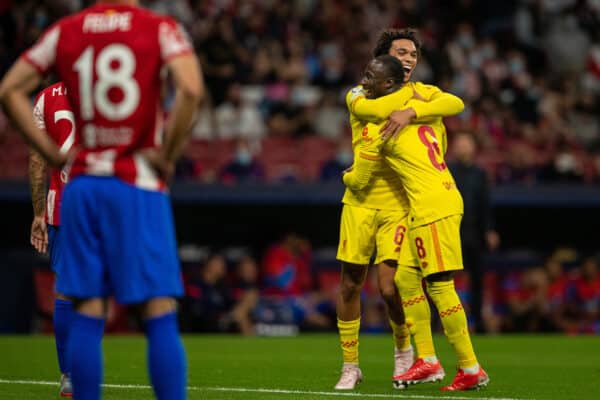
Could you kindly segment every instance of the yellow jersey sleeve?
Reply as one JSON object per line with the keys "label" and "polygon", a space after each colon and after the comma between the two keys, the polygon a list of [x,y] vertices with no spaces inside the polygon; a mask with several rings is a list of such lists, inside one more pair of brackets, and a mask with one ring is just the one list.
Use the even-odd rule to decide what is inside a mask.
{"label": "yellow jersey sleeve", "polygon": [[418,95],[418,96],[422,97],[424,101],[429,101],[433,99],[438,95],[444,92],[436,86],[434,85],[425,84],[421,82],[411,82],[408,84]]}
{"label": "yellow jersey sleeve", "polygon": [[398,137],[385,143],[381,153],[385,161],[398,176],[407,194],[410,206],[411,222],[412,226],[420,226],[449,216],[463,213],[463,201],[444,159],[446,135],[441,116],[425,124],[413,123],[406,127]]}
{"label": "yellow jersey sleeve", "polygon": [[380,152],[384,142],[378,133],[379,125],[368,123],[365,128],[366,132],[374,133],[370,135],[363,135],[352,168],[343,175],[343,182],[348,188],[354,191],[363,190],[369,183],[374,174],[374,172],[381,169],[381,162],[382,158]]}
{"label": "yellow jersey sleeve", "polygon": [[[410,84],[415,94],[415,98],[408,100],[405,108],[412,107],[416,114],[416,121],[433,117],[444,117],[458,114],[464,110],[464,103],[460,98],[452,94],[441,91],[437,86],[424,84],[420,82]],[[419,97],[424,99],[420,101]]]}
{"label": "yellow jersey sleeve", "polygon": [[388,118],[393,111],[405,108],[407,103],[414,95],[411,85],[405,85],[400,89],[393,93],[376,99],[366,99],[362,86],[358,86],[352,89],[347,93],[346,100],[347,106],[351,114],[363,122],[379,122]]}

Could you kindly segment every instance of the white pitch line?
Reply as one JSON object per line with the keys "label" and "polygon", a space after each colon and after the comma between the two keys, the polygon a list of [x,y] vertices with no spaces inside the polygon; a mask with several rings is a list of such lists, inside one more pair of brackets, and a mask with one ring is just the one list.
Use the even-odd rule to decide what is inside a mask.
{"label": "white pitch line", "polygon": [[[352,397],[375,398],[397,398],[401,397],[407,399],[436,400],[440,399],[445,400],[526,400],[517,398],[481,397],[451,396],[437,395],[433,396],[409,394],[400,390],[395,394],[360,393],[358,392],[330,392],[263,388],[218,387],[210,387],[188,386],[187,390],[194,391],[242,392],[249,393],[259,393],[309,395],[313,395],[337,397]],[[58,386],[58,382],[52,381],[20,380],[14,380],[0,379],[0,384],[33,385]],[[126,384],[103,384],[102,386],[106,388],[127,389],[139,389],[150,390],[153,388],[148,385]]]}

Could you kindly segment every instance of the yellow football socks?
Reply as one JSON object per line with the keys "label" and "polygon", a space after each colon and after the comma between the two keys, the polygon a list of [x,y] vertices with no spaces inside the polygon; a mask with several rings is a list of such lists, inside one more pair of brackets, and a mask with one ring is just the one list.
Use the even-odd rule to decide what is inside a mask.
{"label": "yellow football socks", "polygon": [[433,343],[431,328],[431,318],[429,305],[422,287],[422,276],[420,271],[416,268],[411,267],[399,266],[395,276],[395,282],[397,286],[401,297],[406,319],[406,324],[414,340],[417,356],[419,358],[428,358],[435,357],[435,351]]}
{"label": "yellow football socks", "polygon": [[400,325],[396,324],[393,320],[389,319],[390,325],[392,329],[395,348],[401,351],[408,350],[410,347],[410,333],[406,324],[405,323]]}
{"label": "yellow football socks", "polygon": [[455,351],[457,358],[459,368],[471,368],[476,367],[478,363],[473,349],[468,330],[466,315],[454,286],[454,281],[428,282],[428,292],[437,308],[440,316],[444,331]]}
{"label": "yellow football socks", "polygon": [[338,319],[337,322],[340,337],[343,359],[344,364],[358,364],[359,331],[360,327],[360,318],[350,321],[343,321]]}

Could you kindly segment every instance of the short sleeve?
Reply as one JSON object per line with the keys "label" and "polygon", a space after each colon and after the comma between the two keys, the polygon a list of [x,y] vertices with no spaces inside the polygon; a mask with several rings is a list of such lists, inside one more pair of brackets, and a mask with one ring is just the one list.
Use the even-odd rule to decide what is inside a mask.
{"label": "short sleeve", "polygon": [[356,99],[365,97],[364,92],[362,85],[358,85],[349,90],[346,95],[346,103],[349,110],[353,109],[352,108],[352,105]]}
{"label": "short sleeve", "polygon": [[172,19],[166,19],[161,22],[160,23],[158,32],[161,57],[164,64],[177,57],[194,52],[189,37],[182,26],[178,24]]}
{"label": "short sleeve", "polygon": [[56,60],[56,53],[57,45],[60,33],[60,26],[56,24],[51,27],[45,32],[42,35],[34,45],[25,52],[22,56],[24,60],[36,68],[41,74],[45,74],[54,64]]}

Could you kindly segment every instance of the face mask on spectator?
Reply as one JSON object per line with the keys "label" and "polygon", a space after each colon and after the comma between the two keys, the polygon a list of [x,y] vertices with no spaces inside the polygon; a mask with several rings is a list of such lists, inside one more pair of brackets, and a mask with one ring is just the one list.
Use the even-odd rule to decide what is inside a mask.
{"label": "face mask on spectator", "polygon": [[556,157],[555,163],[555,167],[559,172],[563,173],[572,172],[576,171],[577,167],[577,163],[575,158],[572,154],[564,153]]}
{"label": "face mask on spectator", "polygon": [[481,55],[485,60],[489,60],[495,58],[496,54],[495,49],[492,45],[487,44],[482,47],[480,51]]}
{"label": "face mask on spectator", "polygon": [[252,160],[252,156],[250,152],[246,149],[239,149],[236,154],[236,160],[240,165],[247,166],[251,164]]}
{"label": "face mask on spectator", "polygon": [[471,34],[467,33],[462,33],[458,36],[457,40],[460,45],[464,48],[469,49],[473,47],[475,42],[473,37]]}
{"label": "face mask on spectator", "polygon": [[519,59],[514,59],[510,61],[509,66],[511,73],[516,74],[517,74],[523,71],[524,70],[524,66],[522,61]]}

